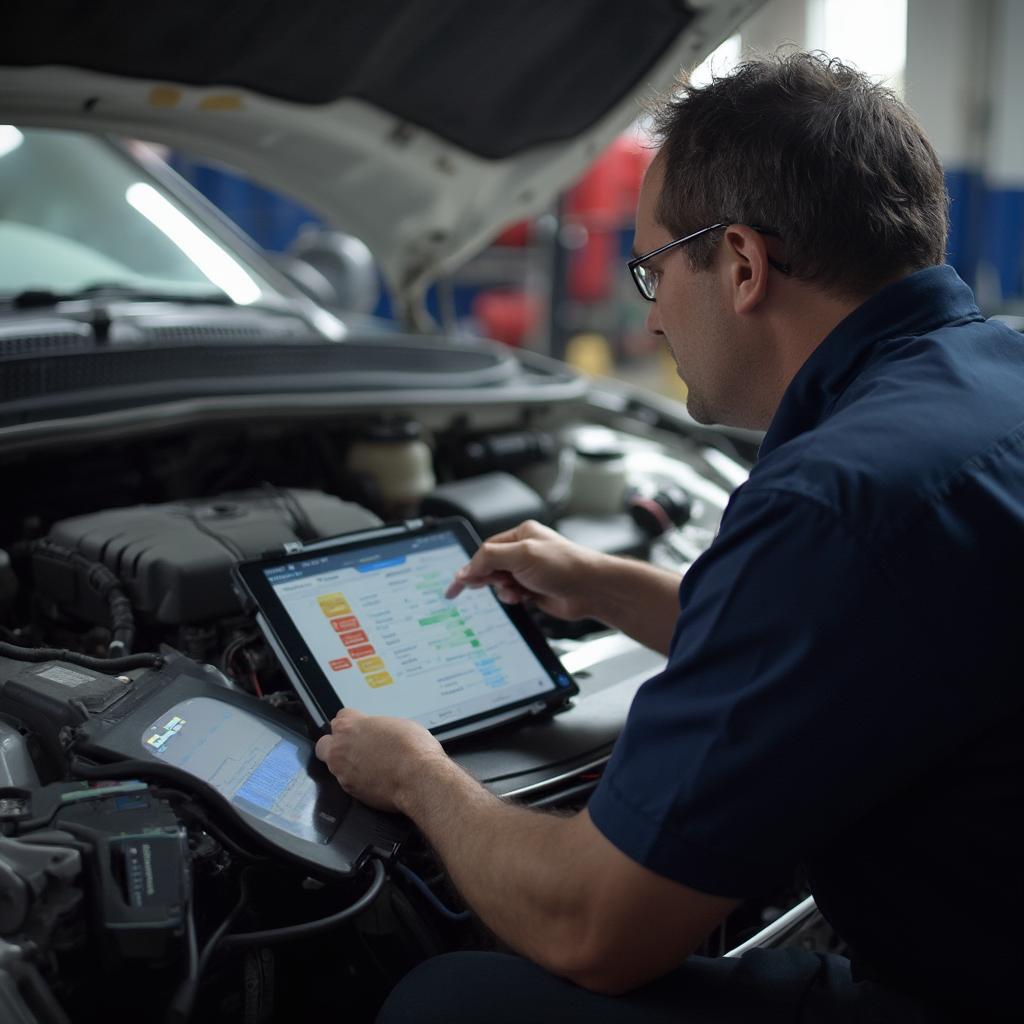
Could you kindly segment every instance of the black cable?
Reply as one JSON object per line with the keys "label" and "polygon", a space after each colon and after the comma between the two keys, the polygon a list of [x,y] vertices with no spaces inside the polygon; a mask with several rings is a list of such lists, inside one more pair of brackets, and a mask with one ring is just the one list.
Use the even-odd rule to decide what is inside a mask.
{"label": "black cable", "polygon": [[242,648],[247,641],[244,637],[236,637],[227,644],[222,652],[219,662],[219,667],[224,674],[231,676],[230,666],[233,659],[238,650]]}
{"label": "black cable", "polygon": [[114,675],[136,668],[161,668],[165,663],[164,657],[156,653],[139,653],[117,658],[98,658],[65,649],[51,648],[31,648],[0,641],[0,654],[11,659],[35,663],[52,660],[63,661],[110,675]]}
{"label": "black cable", "polygon": [[89,588],[107,603],[110,613],[112,637],[107,651],[130,654],[134,645],[135,627],[133,608],[120,580],[114,572],[104,564],[89,558],[79,552],[45,539],[29,542],[26,549],[31,552],[41,552],[50,559],[70,565],[83,577]]}
{"label": "black cable", "polygon": [[[193,900],[190,897],[186,914],[186,928],[188,967],[186,977],[181,984],[165,1015],[165,1020],[170,1024],[186,1021],[191,1014],[198,986],[200,960],[197,941]],[[179,1007],[179,999],[186,999],[186,1005]]]}
{"label": "black cable", "polygon": [[432,907],[447,920],[457,922],[469,920],[472,916],[471,911],[453,911],[442,902],[421,877],[405,865],[396,861],[395,866],[398,872],[420,892]]}
{"label": "black cable", "polygon": [[176,1024],[187,1021],[192,1013],[199,989],[199,985],[210,959],[224,936],[245,906],[248,897],[247,886],[247,870],[241,874],[239,898],[235,905],[218,927],[208,938],[195,962],[195,969],[184,979],[172,999],[166,1015],[167,1024]]}
{"label": "black cable", "polygon": [[[236,677],[233,667],[233,661],[238,652],[244,652],[247,647],[260,639],[260,633],[258,631],[247,633],[239,633],[225,647],[219,660],[219,666],[222,672],[238,685],[241,681]],[[251,686],[251,678],[245,682]]]}
{"label": "black cable", "polygon": [[351,905],[332,915],[309,922],[291,926],[229,935],[222,941],[221,948],[268,944],[308,937],[332,930],[340,924],[358,915],[376,900],[383,888],[386,876],[384,866],[380,860],[373,858],[372,865],[374,874],[368,889]]}
{"label": "black cable", "polygon": [[298,540],[305,543],[318,539],[320,535],[315,528],[305,510],[290,489],[283,489],[274,484],[264,480],[261,485],[263,489],[279,502],[292,520],[292,526]]}
{"label": "black cable", "polygon": [[226,550],[234,561],[243,561],[247,557],[245,551],[231,538],[215,530],[207,524],[202,522],[196,509],[190,506],[183,506],[187,517],[197,530],[210,538]]}

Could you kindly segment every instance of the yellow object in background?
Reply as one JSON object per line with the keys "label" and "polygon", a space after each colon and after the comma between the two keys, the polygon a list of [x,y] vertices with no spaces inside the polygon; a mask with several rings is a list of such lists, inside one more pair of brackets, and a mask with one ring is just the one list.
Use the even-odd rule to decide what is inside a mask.
{"label": "yellow object in background", "polygon": [[377,688],[392,684],[394,681],[392,676],[386,672],[368,674],[364,677],[367,684],[373,688]]}
{"label": "yellow object in background", "polygon": [[582,333],[573,336],[567,341],[565,359],[573,368],[592,376],[611,376],[614,370],[614,362],[610,346],[606,337],[598,333]]}
{"label": "yellow object in background", "polygon": [[177,107],[181,100],[182,96],[181,90],[175,87],[158,85],[152,88],[149,95],[149,101],[152,106],[164,108],[172,108]]}
{"label": "yellow object in background", "polygon": [[374,656],[357,660],[356,664],[363,673],[371,673],[384,668],[384,661],[379,657]]}
{"label": "yellow object in background", "polygon": [[230,111],[241,110],[243,106],[243,102],[242,97],[238,94],[215,94],[204,97],[199,103],[198,108],[204,111]]}
{"label": "yellow object in background", "polygon": [[580,333],[571,337],[567,343],[565,359],[573,368],[592,376],[612,376],[680,401],[685,401],[687,393],[686,385],[677,376],[675,363],[671,355],[663,346],[640,357],[628,360],[624,366],[617,368],[614,361],[612,349],[606,337],[598,333]]}

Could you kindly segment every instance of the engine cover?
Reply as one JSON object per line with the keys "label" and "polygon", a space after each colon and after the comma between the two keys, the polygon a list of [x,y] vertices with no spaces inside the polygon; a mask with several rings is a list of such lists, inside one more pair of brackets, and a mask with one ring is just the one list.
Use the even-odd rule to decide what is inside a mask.
{"label": "engine cover", "polygon": [[[296,540],[308,541],[380,524],[379,518],[361,506],[318,491],[293,489],[276,491],[258,490],[230,493],[213,498],[187,500],[161,505],[140,505],[69,518],[53,525],[48,540],[109,567],[121,580],[136,612],[169,626],[203,622],[239,613],[239,602],[231,587],[231,566],[238,560],[256,557]],[[37,551],[32,558],[38,592],[62,608],[88,621],[105,624],[109,619],[109,610],[72,567]]]}

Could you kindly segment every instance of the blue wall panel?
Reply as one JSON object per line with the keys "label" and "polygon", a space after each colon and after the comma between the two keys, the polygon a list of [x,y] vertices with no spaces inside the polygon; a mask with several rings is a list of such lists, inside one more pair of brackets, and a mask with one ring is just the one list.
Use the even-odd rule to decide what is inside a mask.
{"label": "blue wall panel", "polygon": [[312,212],[300,204],[255,184],[226,170],[194,162],[175,153],[170,159],[171,165],[209,200],[234,221],[262,247],[276,251],[284,251],[305,224],[322,224],[321,220]]}
{"label": "blue wall panel", "polygon": [[1024,188],[993,188],[979,171],[947,170],[945,174],[947,188],[951,197],[948,259],[965,281],[973,287],[977,282],[979,266],[983,264],[994,273],[1003,301],[1024,298]]}
{"label": "blue wall panel", "polygon": [[965,170],[946,170],[945,175],[946,186],[950,196],[950,228],[947,248],[948,260],[967,283],[974,287],[981,243],[981,224],[985,201],[984,181],[979,173]]}
{"label": "blue wall panel", "polygon": [[982,257],[996,272],[1003,300],[1016,299],[1024,295],[1024,245],[1024,189],[999,188],[987,190]]}
{"label": "blue wall panel", "polygon": [[[303,205],[221,168],[215,168],[191,160],[180,154],[172,153],[169,159],[171,166],[263,248],[283,253],[305,225],[325,226],[323,220]],[[382,279],[380,297],[372,315],[389,319],[392,315],[390,298]]]}

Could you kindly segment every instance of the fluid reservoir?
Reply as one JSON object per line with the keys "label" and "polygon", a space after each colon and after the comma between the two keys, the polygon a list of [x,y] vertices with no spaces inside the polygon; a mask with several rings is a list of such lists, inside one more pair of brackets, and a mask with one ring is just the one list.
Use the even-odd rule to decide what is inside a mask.
{"label": "fluid reservoir", "polygon": [[566,511],[571,515],[605,515],[623,512],[626,492],[631,482],[627,457],[611,432],[596,428],[576,432],[573,442],[576,458],[570,495]]}
{"label": "fluid reservoir", "polygon": [[409,419],[390,419],[372,424],[349,447],[346,462],[347,468],[353,472],[369,476],[376,485],[384,511],[390,515],[400,516],[414,513],[423,497],[434,489],[436,482],[433,470],[431,449],[422,438],[422,431],[419,424]]}

